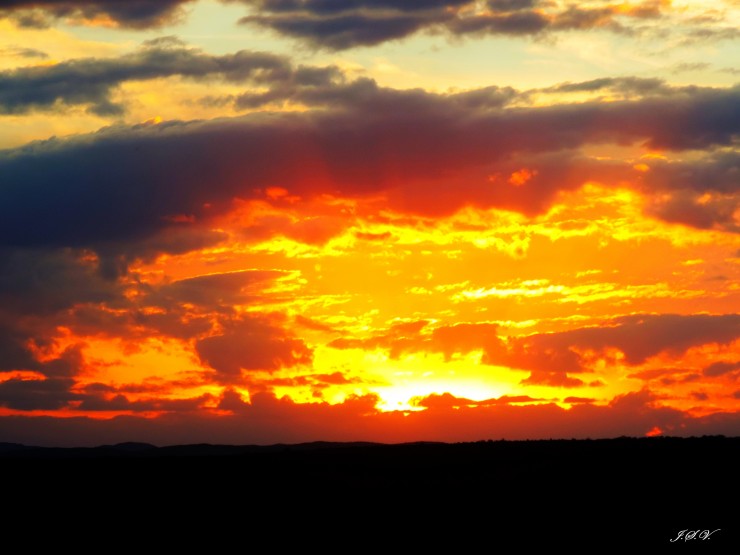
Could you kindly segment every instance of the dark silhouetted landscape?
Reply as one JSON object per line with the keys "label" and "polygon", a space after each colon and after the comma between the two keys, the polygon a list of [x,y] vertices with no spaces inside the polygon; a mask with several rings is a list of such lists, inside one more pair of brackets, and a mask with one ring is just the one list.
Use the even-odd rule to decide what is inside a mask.
{"label": "dark silhouetted landscape", "polygon": [[[522,544],[572,545],[601,538],[613,545],[676,545],[669,540],[685,529],[720,529],[711,539],[712,545],[738,545],[737,511],[740,438],[710,436],[695,438],[622,438],[599,440],[484,441],[465,443],[426,443],[390,444],[318,442],[292,445],[242,446],[200,444],[160,447],[136,442],[90,448],[44,448],[0,443],[0,460],[5,476],[32,478],[34,494],[11,495],[14,506],[32,510],[50,499],[62,506],[86,507],[90,515],[120,513],[126,500],[149,520],[163,512],[196,523],[202,533],[209,526],[230,526],[246,517],[252,523],[280,522],[287,526],[335,526],[386,537],[393,532],[410,541],[420,522],[427,530],[424,540],[451,536],[470,547],[500,534],[513,535]],[[680,543],[698,547],[699,539]]]}

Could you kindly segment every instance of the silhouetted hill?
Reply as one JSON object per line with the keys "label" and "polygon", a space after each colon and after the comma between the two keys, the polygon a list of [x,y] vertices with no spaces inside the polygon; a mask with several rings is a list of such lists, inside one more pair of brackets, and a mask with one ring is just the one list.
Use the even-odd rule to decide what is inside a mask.
{"label": "silhouetted hill", "polygon": [[203,444],[160,447],[136,443],[69,449],[0,445],[0,469],[27,490],[25,495],[11,491],[5,503],[33,511],[45,502],[82,505],[87,516],[99,509],[109,523],[106,511],[127,511],[118,518],[158,521],[164,511],[199,530],[209,526],[221,529],[229,524],[256,529],[274,521],[290,527],[307,524],[345,528],[378,537],[394,532],[408,537],[411,546],[437,536],[454,535],[463,552],[502,534],[514,534],[520,543],[576,546],[599,537],[613,546],[628,546],[639,552],[651,545],[678,550],[668,539],[684,529],[722,529],[712,539],[712,545],[728,542],[740,547],[737,503],[740,493],[740,438],[715,437],[657,438],[589,440],[487,441],[454,444],[436,443],[387,444],[318,442],[294,445],[244,446]]}

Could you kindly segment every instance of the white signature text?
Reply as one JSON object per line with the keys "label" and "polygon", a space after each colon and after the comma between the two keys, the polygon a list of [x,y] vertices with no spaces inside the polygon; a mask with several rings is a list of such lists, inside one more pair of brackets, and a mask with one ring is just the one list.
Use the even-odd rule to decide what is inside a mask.
{"label": "white signature text", "polygon": [[686,541],[699,539],[700,540],[708,540],[713,534],[722,529],[717,529],[713,531],[707,530],[692,530],[686,529],[678,532],[678,534],[676,538],[670,540],[671,542],[675,542],[681,540]]}

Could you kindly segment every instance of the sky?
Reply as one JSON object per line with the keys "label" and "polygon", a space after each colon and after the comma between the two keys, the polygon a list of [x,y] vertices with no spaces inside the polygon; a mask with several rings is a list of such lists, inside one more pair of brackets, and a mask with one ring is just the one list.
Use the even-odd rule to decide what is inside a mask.
{"label": "sky", "polygon": [[740,1],[736,0],[414,0],[9,0],[0,4],[0,441],[57,446],[85,446],[119,442],[268,444],[316,441],[457,441],[638,436],[740,435]]}

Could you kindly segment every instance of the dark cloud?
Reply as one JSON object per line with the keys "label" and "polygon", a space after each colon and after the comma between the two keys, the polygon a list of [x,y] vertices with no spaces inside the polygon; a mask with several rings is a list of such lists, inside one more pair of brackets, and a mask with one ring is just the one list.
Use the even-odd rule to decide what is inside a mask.
{"label": "dark cloud", "polygon": [[[658,159],[648,161],[651,170],[644,178],[646,182],[646,189],[660,189],[666,192],[673,190],[701,195],[708,193],[717,193],[725,195],[735,194],[740,192],[738,185],[740,181],[740,153],[719,151],[707,155],[697,160],[672,162]],[[702,202],[707,202],[706,196]]]}
{"label": "dark cloud", "polygon": [[226,382],[240,380],[242,370],[249,371],[261,370],[270,372],[300,364],[309,364],[312,359],[312,351],[302,340],[293,336],[281,326],[280,318],[261,315],[241,317],[225,324],[223,333],[198,340],[195,345],[196,351],[202,362],[216,370],[218,379]]}
{"label": "dark cloud", "polygon": [[[664,1],[652,0],[630,5],[605,1],[601,5],[584,7],[574,0],[558,3],[535,0],[489,0],[482,11],[474,0],[422,0],[411,2],[396,0],[307,0],[220,0],[226,3],[242,4],[251,10],[240,22],[272,30],[282,35],[299,39],[315,47],[339,50],[403,39],[420,32],[443,32],[451,36],[492,35],[521,35],[540,36],[564,31],[602,29],[614,32],[635,34],[647,32],[636,24],[640,20],[666,18],[671,14]],[[71,23],[108,24],[137,29],[155,28],[178,22],[185,13],[185,8],[194,0],[134,0],[127,2],[115,0],[9,0],[0,7],[0,17],[11,17],[18,25],[39,28],[48,26],[60,19]],[[723,25],[722,17],[708,21],[693,21],[693,26],[682,32],[686,44],[699,41],[731,39],[737,37],[737,29]]]}
{"label": "dark cloud", "polygon": [[643,370],[631,373],[627,376],[631,378],[636,378],[647,381],[660,379],[662,380],[667,379],[677,381],[679,378],[683,380],[692,375],[693,375],[692,370],[683,368],[653,368],[651,369]]}
{"label": "dark cloud", "polygon": [[657,78],[625,77],[609,77],[595,79],[583,82],[571,83],[564,83],[551,87],[539,90],[540,92],[557,93],[565,93],[606,91],[632,95],[637,95],[642,96],[650,94],[668,94],[672,95],[676,94],[676,89],[667,85],[664,80]]}
{"label": "dark cloud", "polygon": [[720,361],[711,364],[702,370],[705,376],[714,377],[725,375],[740,369],[740,361],[728,362],[724,361]]}
{"label": "dark cloud", "polygon": [[267,53],[242,51],[222,56],[211,56],[194,49],[187,49],[171,37],[152,40],[134,53],[117,58],[102,59],[94,58],[77,59],[52,65],[26,67],[0,72],[0,113],[13,114],[25,113],[35,109],[50,109],[59,104],[89,106],[90,111],[103,116],[120,115],[124,110],[123,106],[113,103],[110,97],[112,90],[123,82],[168,77],[176,75],[195,79],[216,78],[230,82],[269,81],[290,68],[288,62],[282,57]]}
{"label": "dark cloud", "polygon": [[114,301],[122,295],[115,284],[102,278],[99,271],[97,260],[88,253],[63,248],[56,250],[21,249],[0,249],[0,304],[4,310],[10,310],[27,315],[32,314],[51,314],[79,303],[98,303]]}
{"label": "dark cloud", "polygon": [[294,14],[250,15],[239,20],[243,24],[253,24],[271,29],[281,34],[306,40],[312,44],[333,50],[343,50],[360,46],[372,46],[391,40],[404,38],[427,26],[447,20],[449,16],[443,12],[431,14],[414,14],[410,13],[386,14],[345,13],[318,17],[312,14]]}
{"label": "dark cloud", "polygon": [[230,310],[235,305],[249,303],[263,297],[261,291],[264,286],[271,284],[278,278],[284,276],[285,272],[277,271],[244,270],[225,273],[200,276],[177,281],[157,287],[153,287],[151,293],[146,300],[147,304],[151,306],[157,306],[170,310],[182,303],[194,304],[210,313],[214,311]]}
{"label": "dark cloud", "polygon": [[75,384],[74,380],[65,378],[36,380],[12,379],[0,383],[0,406],[12,409],[25,411],[38,410],[57,410],[66,406],[71,402],[79,400],[84,396],[69,390]]}
{"label": "dark cloud", "polygon": [[563,402],[572,404],[587,403],[592,403],[596,401],[596,398],[591,398],[572,396],[570,396],[563,399]]}
{"label": "dark cloud", "polygon": [[543,32],[550,24],[550,19],[542,13],[534,11],[516,11],[511,13],[489,14],[463,18],[452,19],[448,24],[449,30],[455,35],[461,36],[466,35],[482,35],[486,34],[497,35],[532,35]]}
{"label": "dark cloud", "polygon": [[118,394],[110,397],[88,395],[84,397],[77,407],[77,410],[86,411],[114,411],[147,412],[182,412],[195,411],[203,408],[204,403],[211,401],[212,397],[207,394],[197,397],[180,399],[152,398],[132,401],[122,394]]}
{"label": "dark cloud", "polygon": [[74,379],[66,377],[51,377],[46,379],[12,379],[0,382],[0,406],[20,411],[53,410],[68,408],[85,411],[166,412],[193,411],[202,408],[203,404],[212,400],[211,396],[207,394],[192,398],[176,399],[151,397],[132,401],[112,387],[101,384],[92,384],[80,389]]}
{"label": "dark cloud", "polygon": [[735,194],[708,198],[687,190],[671,191],[665,197],[649,198],[646,207],[646,213],[668,222],[681,224],[700,229],[715,229],[737,233],[740,229],[736,221],[735,214],[740,203],[739,195]]}
{"label": "dark cloud", "polygon": [[334,0],[310,0],[305,2],[276,0],[245,0],[242,2],[254,8],[252,14],[241,19],[240,24],[251,24],[270,29],[280,34],[304,40],[315,46],[336,50],[340,50],[362,46],[372,46],[391,40],[401,39],[420,31],[451,20],[457,8],[471,4],[471,0],[424,0],[412,2],[400,2],[396,0],[352,0],[345,2]]}
{"label": "dark cloud", "polygon": [[509,11],[515,11],[534,8],[541,3],[541,0],[487,0],[486,3],[491,10],[504,12]]}
{"label": "dark cloud", "polygon": [[122,27],[138,29],[157,27],[176,21],[183,14],[181,7],[193,0],[22,0],[4,0],[0,8],[0,17],[10,17],[22,26],[33,27],[46,27],[52,24],[54,19],[67,19],[94,22],[97,18],[106,17]]}
{"label": "dark cloud", "polygon": [[302,11],[313,13],[319,15],[332,14],[360,10],[394,10],[407,13],[425,11],[433,9],[457,7],[469,4],[471,0],[415,0],[411,2],[400,0],[231,0],[253,5],[261,11],[267,11],[276,13]]}
{"label": "dark cloud", "polygon": [[[285,1],[244,0],[255,8],[254,13],[241,19],[241,23],[255,25],[273,30],[280,34],[302,40],[314,46],[334,50],[341,50],[361,46],[373,46],[386,41],[402,39],[422,31],[445,31],[453,36],[486,35],[538,35],[550,32],[604,28],[618,32],[632,32],[625,20],[634,19],[661,18],[663,14],[660,2],[647,2],[633,6],[626,10],[622,5],[608,4],[598,7],[582,8],[576,3],[567,3],[562,7],[531,0],[494,0],[487,2],[487,10],[479,11],[459,8],[474,8],[475,2],[458,0],[414,2],[383,1],[373,2],[362,0],[343,3],[339,2],[311,1],[307,2]],[[541,3],[548,10],[539,9]]]}
{"label": "dark cloud", "polygon": [[205,411],[167,413],[155,418],[124,416],[108,419],[5,416],[0,419],[0,441],[53,446],[90,446],[128,441],[139,441],[162,445],[203,443],[220,444],[255,444],[300,443],[321,438],[326,441],[376,441],[395,443],[424,440],[454,442],[486,439],[613,438],[624,436],[642,436],[657,427],[666,435],[685,436],[718,435],[736,436],[740,419],[736,413],[720,413],[703,417],[695,417],[677,410],[660,406],[649,392],[643,391],[617,397],[605,407],[584,402],[566,410],[552,403],[523,405],[503,404],[460,408],[456,411],[443,407],[408,413],[396,412],[379,412],[374,406],[378,399],[374,396],[352,397],[337,405],[322,403],[300,404],[265,393],[251,395],[251,403],[244,402],[233,390],[222,398],[219,409],[232,411],[232,415],[218,417]]}
{"label": "dark cloud", "polygon": [[4,322],[0,318],[0,372],[4,372],[16,370],[38,370],[40,365],[28,347],[27,342],[29,338],[29,331],[22,328],[15,322]]}
{"label": "dark cloud", "polygon": [[573,349],[602,352],[608,348],[617,348],[624,354],[626,363],[632,365],[641,364],[653,356],[663,353],[673,357],[681,356],[691,347],[708,344],[726,345],[740,337],[740,315],[735,314],[717,315],[683,315],[662,314],[658,315],[632,315],[617,318],[598,327],[581,328],[552,334],[539,334],[515,339],[508,352],[504,354],[492,353],[491,362],[505,362],[513,366],[541,371],[559,372],[572,372],[586,369],[582,354]]}
{"label": "dark cloud", "polygon": [[[646,196],[647,202],[645,207],[646,213],[669,222],[678,223],[701,229],[716,229],[732,232],[740,231],[735,214],[740,205],[740,191],[737,186],[740,181],[740,155],[734,152],[715,152],[697,160],[673,162],[654,160],[649,161],[649,172],[637,180],[637,185]],[[654,193],[662,190],[662,194]]]}
{"label": "dark cloud", "polygon": [[448,393],[438,394],[434,393],[427,396],[416,398],[412,400],[415,406],[431,409],[454,409],[462,407],[492,406],[497,405],[507,405],[523,403],[530,403],[547,401],[547,399],[535,398],[525,395],[512,396],[504,395],[498,398],[494,398],[477,401],[465,398],[458,397]]}

